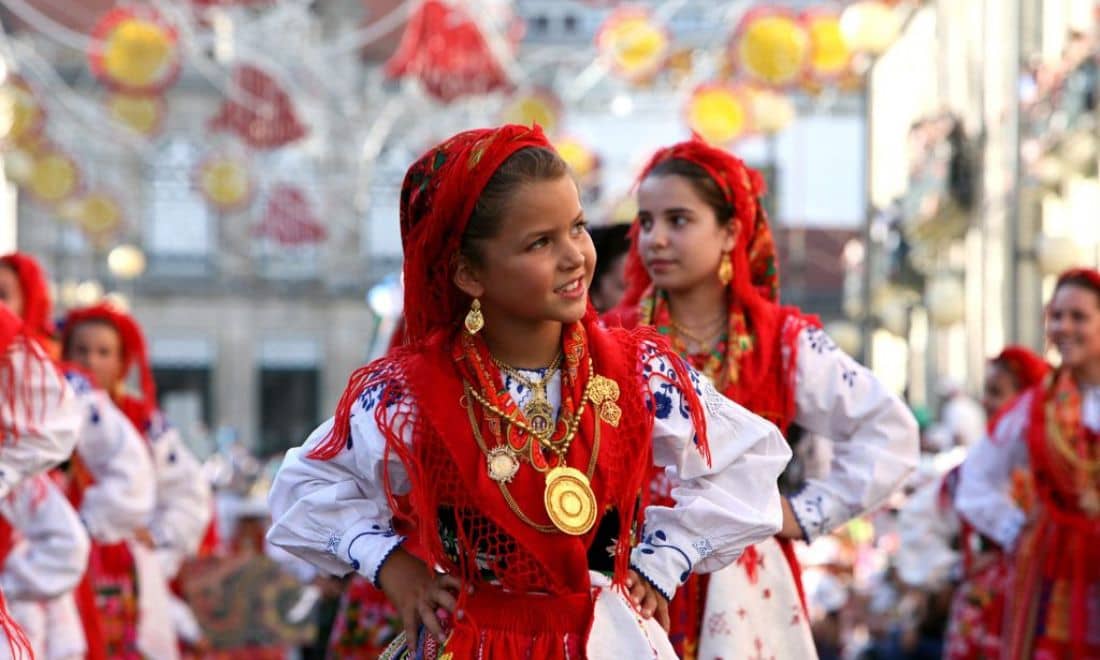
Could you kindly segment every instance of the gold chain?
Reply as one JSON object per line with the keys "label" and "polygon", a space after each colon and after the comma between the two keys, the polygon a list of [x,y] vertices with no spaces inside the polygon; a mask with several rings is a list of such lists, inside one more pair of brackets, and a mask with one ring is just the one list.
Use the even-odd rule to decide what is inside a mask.
{"label": "gold chain", "polygon": [[679,335],[693,342],[701,348],[707,348],[712,346],[718,340],[725,329],[724,326],[720,326],[710,334],[705,337],[701,337],[690,331],[674,320],[670,318],[670,324],[673,330]]}
{"label": "gold chain", "polygon": [[532,381],[522,374],[519,370],[504,363],[493,357],[493,361],[499,369],[518,381],[529,389],[533,391],[539,390],[545,394],[547,385],[559,369],[563,358],[563,354],[559,352],[550,365],[546,368],[546,372],[539,381]]}
{"label": "gold chain", "polygon": [[1047,421],[1047,432],[1055,448],[1074,466],[1086,472],[1100,472],[1100,459],[1091,459],[1087,456],[1082,456],[1075,448],[1071,446],[1054,417],[1054,412],[1048,409],[1046,413]]}

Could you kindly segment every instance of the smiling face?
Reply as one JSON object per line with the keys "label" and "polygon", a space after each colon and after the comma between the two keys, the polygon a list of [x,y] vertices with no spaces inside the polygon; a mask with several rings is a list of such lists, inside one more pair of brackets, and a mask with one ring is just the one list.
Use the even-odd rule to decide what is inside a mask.
{"label": "smiling face", "polygon": [[1092,289],[1076,284],[1063,284],[1056,291],[1048,307],[1047,320],[1047,333],[1049,341],[1056,347],[1061,356],[1063,366],[1073,370],[1081,369],[1092,363],[1100,362],[1100,296]]}
{"label": "smiling face", "polygon": [[644,264],[655,286],[671,293],[689,291],[699,286],[717,283],[719,264],[723,254],[732,250],[736,239],[736,227],[726,218],[719,219],[714,208],[703,199],[692,180],[680,175],[669,174],[648,177],[639,186],[638,194],[639,250]]}
{"label": "smiling face", "polygon": [[475,256],[461,258],[454,283],[467,294],[480,300],[487,325],[518,327],[548,322],[570,323],[581,319],[586,311],[588,287],[592,279],[595,263],[595,249],[588,234],[576,186],[569,176],[561,176],[554,179],[524,183],[517,188],[505,205],[494,236],[474,240],[471,245]]}

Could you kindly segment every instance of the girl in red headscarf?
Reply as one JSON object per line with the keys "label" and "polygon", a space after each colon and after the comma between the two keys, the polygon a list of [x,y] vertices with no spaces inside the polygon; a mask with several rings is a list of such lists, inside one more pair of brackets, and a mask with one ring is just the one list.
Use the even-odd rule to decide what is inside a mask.
{"label": "girl in red headscarf", "polygon": [[[899,513],[900,546],[895,561],[899,576],[906,584],[929,591],[948,595],[954,584],[945,650],[945,657],[960,660],[998,657],[1005,610],[1005,593],[1012,587],[1009,579],[1010,565],[1001,549],[988,537],[973,533],[973,528],[958,513],[955,506],[960,467],[956,467],[941,478],[921,487],[909,499]],[[1009,346],[986,364],[984,404],[991,433],[999,416],[1011,407],[1011,402],[1023,392],[1040,383],[1049,371],[1049,365],[1039,356],[1022,346]],[[1013,498],[1025,509],[1029,508],[1031,490],[1024,470],[1018,470],[1014,477]]]}
{"label": "girl in red headscarf", "polygon": [[[792,423],[835,442],[832,470],[824,479],[808,479],[801,490],[783,499],[784,521],[780,536],[757,545],[743,556],[739,566],[693,580],[673,604],[673,640],[682,657],[757,657],[808,658],[816,655],[804,606],[792,539],[811,541],[882,503],[915,466],[918,446],[916,424],[906,407],[865,369],[837,348],[812,317],[778,303],[778,270],[770,229],[759,199],[765,190],[761,177],[729,153],[696,139],[659,150],[641,173],[638,191],[638,212],[628,270],[628,290],[619,308],[607,317],[610,324],[655,327],[726,396],[786,430]],[[656,497],[667,497],[671,489],[659,472],[653,484]]]}
{"label": "girl in red headscarf", "polygon": [[[990,435],[975,446],[962,467],[956,503],[962,517],[1006,551],[1012,568],[1011,585],[1006,591],[1006,626],[1002,632],[1001,658],[1100,658],[1100,627],[1094,614],[1100,607],[1100,569],[1094,559],[1094,550],[1100,542],[1100,476],[1097,438],[1100,433],[1100,273],[1091,269],[1070,270],[1059,277],[1046,314],[1046,336],[1062,357],[1060,366],[1014,401],[1000,417]],[[1029,473],[1035,499],[1029,511],[1013,496],[1014,474],[1021,468]]]}
{"label": "girl in red headscarf", "polygon": [[[138,653],[157,658],[177,658],[178,652],[167,582],[175,577],[183,560],[196,553],[212,518],[211,490],[194,455],[189,451],[176,430],[168,425],[156,407],[156,393],[143,336],[135,319],[107,303],[70,311],[63,322],[62,341],[63,357],[81,366],[107,394],[144,438],[147,469],[154,482],[154,508],[131,538],[116,538],[113,543],[94,547],[91,577],[98,609],[102,613],[104,641],[110,657],[137,657]],[[127,375],[134,366],[139,371],[140,395],[126,390]]]}
{"label": "girl in red headscarf", "polygon": [[[649,331],[606,330],[586,301],[594,255],[576,188],[564,163],[538,128],[507,126],[460,133],[422,156],[409,170],[401,190],[401,227],[405,258],[405,344],[354,374],[335,414],[299,448],[289,451],[269,495],[274,519],[268,540],[334,574],[357,572],[381,586],[400,614],[405,634],[383,658],[406,652],[429,658],[582,658],[673,657],[666,635],[653,618],[664,620],[664,605],[693,571],[715,569],[734,561],[743,547],[779,529],[780,512],[775,479],[790,455],[773,426],[719,396]],[[663,466],[678,487],[671,501],[641,511],[640,498],[653,463]],[[402,546],[410,536],[422,561]]]}
{"label": "girl in red headscarf", "polygon": [[[12,611],[23,623],[37,655],[60,657],[71,651],[93,659],[104,657],[99,613],[86,577],[74,595],[56,593],[75,567],[79,576],[85,576],[88,564],[87,541],[89,534],[98,543],[113,543],[132,534],[135,529],[145,525],[153,507],[152,465],[140,436],[102,390],[95,389],[79,369],[70,364],[61,367],[75,395],[80,419],[75,450],[66,473],[56,472],[57,481],[65,483],[73,506],[79,507],[80,516],[66,515],[52,485],[45,486],[37,512],[28,520],[41,529],[20,529],[24,537],[46,539],[40,548],[20,546],[24,557],[11,565],[16,572],[21,568],[35,579],[24,579]],[[44,272],[34,258],[22,252],[0,256],[0,300],[23,318],[26,335],[47,353],[56,357],[59,353],[50,316],[51,305]],[[29,509],[14,507],[15,514]]]}

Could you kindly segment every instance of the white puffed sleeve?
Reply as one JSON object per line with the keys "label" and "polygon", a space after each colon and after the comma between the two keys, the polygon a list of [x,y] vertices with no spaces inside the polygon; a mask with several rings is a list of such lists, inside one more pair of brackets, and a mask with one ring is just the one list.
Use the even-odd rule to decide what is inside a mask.
{"label": "white puffed sleeve", "polygon": [[822,435],[832,440],[833,456],[829,472],[825,477],[808,479],[802,489],[789,499],[806,541],[811,541],[834,530],[850,520],[879,506],[903,483],[919,462],[919,436],[917,424],[909,409],[868,370],[843,352],[819,327],[805,327],[797,338],[795,413],[794,423],[813,433]]}
{"label": "white puffed sleeve", "polygon": [[663,355],[650,355],[646,361],[655,408],[653,443],[655,465],[665,468],[675,506],[649,506],[645,512],[645,526],[641,543],[633,549],[630,565],[669,599],[692,572],[709,573],[735,562],[745,548],[778,533],[782,524],[782,511],[777,479],[791,457],[790,448],[774,425],[721,395],[709,382],[693,371],[689,371],[704,409],[712,461],[709,466],[695,444],[696,434],[683,394],[674,383],[670,358]]}
{"label": "white puffed sleeve", "polygon": [[166,423],[158,411],[150,427],[149,432],[156,482],[156,502],[149,528],[157,548],[157,554],[168,576],[175,575],[180,563],[198,549],[213,515],[212,489],[196,457],[186,446],[177,430]]}
{"label": "white puffed sleeve", "polygon": [[0,451],[0,497],[4,497],[23,479],[48,470],[69,458],[75,445],[82,414],[74,394],[64,378],[37,344],[19,338],[12,342],[3,358],[15,379],[15,385],[0,403],[0,428],[6,437]]}
{"label": "white puffed sleeve", "polygon": [[6,598],[13,600],[45,600],[59,596],[75,588],[83,575],[87,564],[90,545],[89,538],[76,513],[56,485],[44,474],[21,482],[9,497],[0,500],[0,515],[4,516],[15,530],[17,540],[0,573],[0,588]]}
{"label": "white puffed sleeve", "polygon": [[1011,497],[1012,474],[1018,468],[1028,466],[1027,439],[1029,412],[1033,394],[1027,393],[1019,398],[1013,406],[1001,416],[991,436],[984,437],[973,446],[961,468],[960,481],[955,501],[959,514],[979,531],[995,541],[1003,548],[1012,549],[1027,517]]}
{"label": "white puffed sleeve", "polygon": [[[373,414],[380,390],[368,389],[352,409],[350,446],[329,460],[310,459],[307,454],[327,436],[334,421],[330,419],[315,430],[302,447],[289,450],[273,484],[269,497],[273,523],[267,537],[269,542],[331,574],[344,575],[354,570],[377,585],[378,573],[384,561],[405,539],[394,531],[384,481],[385,440],[378,429]],[[387,477],[396,494],[408,493],[409,485],[405,469],[398,458],[390,455]]]}
{"label": "white puffed sleeve", "polygon": [[84,410],[83,419],[75,452],[95,481],[84,492],[79,514],[92,538],[101,543],[110,544],[130,538],[136,530],[147,526],[155,504],[155,484],[152,460],[145,441],[104,390],[94,388],[79,374],[72,372],[66,374]]}

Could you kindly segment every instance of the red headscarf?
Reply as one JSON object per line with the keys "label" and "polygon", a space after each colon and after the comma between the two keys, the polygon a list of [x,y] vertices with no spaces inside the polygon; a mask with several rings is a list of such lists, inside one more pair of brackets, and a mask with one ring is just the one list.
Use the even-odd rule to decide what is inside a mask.
{"label": "red headscarf", "polygon": [[[733,276],[729,285],[730,318],[744,317],[744,331],[752,348],[744,351],[737,338],[728,337],[724,363],[725,395],[784,428],[793,420],[793,374],[795,338],[807,324],[818,325],[817,319],[802,316],[798,309],[779,306],[779,275],[774,242],[766,214],[759,199],[767,190],[762,177],[735,156],[696,137],[660,150],[651,158],[639,177],[639,182],[645,180],[659,164],[672,160],[688,162],[704,170],[718,187],[734,214],[733,219],[739,230],[736,244],[731,253]],[[658,297],[639,251],[637,224],[626,268],[628,283],[627,291],[618,308],[609,315],[609,322],[619,322],[628,327],[638,324],[651,324]],[[784,361],[791,369],[782,368]]]}
{"label": "red headscarf", "polygon": [[[91,321],[102,322],[114,328],[120,339],[124,378],[135,365],[139,369],[141,397],[111,392],[117,404],[143,434],[157,406],[155,383],[148,359],[145,339],[137,321],[130,315],[105,302],[90,306],[70,310],[63,322],[61,339],[64,352],[67,354],[74,329],[82,323]],[[111,387],[109,383],[98,383],[103,387]]]}
{"label": "red headscarf", "polygon": [[23,299],[23,307],[22,316],[28,332],[38,340],[47,340],[54,335],[54,327],[50,317],[51,307],[46,276],[38,262],[31,256],[25,253],[15,252],[0,257],[0,261],[13,270],[18,279]]}
{"label": "red headscarf", "polygon": [[1026,347],[1015,345],[1009,345],[990,361],[1002,366],[1010,372],[1016,380],[1018,389],[1022,391],[1030,388],[1040,383],[1045,376],[1050,372],[1050,365],[1041,357]]}

